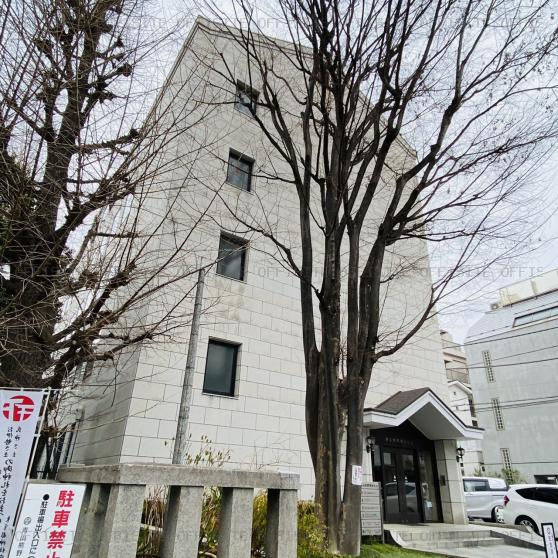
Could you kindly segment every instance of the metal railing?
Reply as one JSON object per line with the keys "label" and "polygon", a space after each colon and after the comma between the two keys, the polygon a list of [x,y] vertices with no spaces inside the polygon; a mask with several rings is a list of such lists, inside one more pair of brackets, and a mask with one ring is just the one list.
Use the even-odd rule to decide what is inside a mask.
{"label": "metal railing", "polygon": [[59,469],[58,478],[61,482],[83,483],[87,485],[71,558],[135,558],[147,485],[169,486],[167,513],[162,535],[161,558],[193,558],[197,557],[204,487],[222,487],[222,499],[218,538],[218,558],[250,558],[254,492],[256,488],[267,490],[268,496],[266,543],[266,558],[296,558],[297,540],[297,491],[300,478],[295,474],[261,471],[218,469],[173,465],[135,464],[120,464],[99,466],[72,466]]}

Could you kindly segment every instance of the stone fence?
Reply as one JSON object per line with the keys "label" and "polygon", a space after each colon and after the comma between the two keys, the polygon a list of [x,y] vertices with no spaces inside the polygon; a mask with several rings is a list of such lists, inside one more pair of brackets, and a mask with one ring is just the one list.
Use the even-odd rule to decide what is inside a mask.
{"label": "stone fence", "polygon": [[169,498],[163,533],[161,558],[197,558],[204,486],[223,488],[218,538],[219,558],[250,558],[254,489],[267,489],[268,497],[266,547],[266,558],[296,558],[297,544],[297,491],[300,478],[295,474],[259,471],[217,469],[174,465],[121,464],[101,466],[73,466],[60,469],[57,480],[64,482],[83,483],[87,485],[76,534],[72,558],[135,558],[147,485],[169,486]]}

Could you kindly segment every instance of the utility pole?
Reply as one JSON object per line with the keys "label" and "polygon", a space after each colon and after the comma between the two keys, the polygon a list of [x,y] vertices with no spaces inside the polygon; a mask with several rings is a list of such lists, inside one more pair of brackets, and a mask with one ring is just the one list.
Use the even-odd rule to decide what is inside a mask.
{"label": "utility pole", "polygon": [[185,456],[187,427],[191,397],[193,377],[197,353],[197,347],[199,335],[200,319],[202,309],[203,297],[203,292],[205,277],[205,271],[202,267],[199,271],[195,299],[193,315],[189,340],[186,364],[180,404],[179,414],[175,439],[172,464],[183,464]]}

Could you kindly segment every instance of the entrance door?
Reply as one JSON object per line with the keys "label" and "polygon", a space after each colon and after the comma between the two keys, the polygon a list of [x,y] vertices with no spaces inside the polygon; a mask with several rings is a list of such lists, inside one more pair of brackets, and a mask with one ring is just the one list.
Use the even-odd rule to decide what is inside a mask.
{"label": "entrance door", "polygon": [[414,451],[404,449],[384,448],[383,452],[384,490],[385,514],[387,522],[404,523],[417,523],[421,521],[419,493],[418,488],[418,477]]}

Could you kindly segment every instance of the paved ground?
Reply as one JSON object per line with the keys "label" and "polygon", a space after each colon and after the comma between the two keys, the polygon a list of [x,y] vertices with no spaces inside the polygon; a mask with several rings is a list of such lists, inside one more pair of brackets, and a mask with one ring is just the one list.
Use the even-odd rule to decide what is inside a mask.
{"label": "paved ground", "polygon": [[[400,541],[403,547],[415,548],[458,558],[543,558],[545,555],[542,538],[537,535],[508,526],[491,524],[472,523],[467,525],[437,524],[402,525],[384,525],[386,530],[391,530],[392,534],[399,532],[405,539]],[[489,537],[493,539],[495,533],[508,537],[522,540],[540,546],[540,550],[507,544],[492,544],[488,546],[470,546],[452,545],[452,541],[443,536],[445,540],[443,546],[439,546],[433,538],[430,532],[450,532],[457,538],[484,538]]]}
{"label": "paved ground", "polygon": [[462,558],[541,558],[545,556],[544,550],[536,550],[508,545],[495,545],[495,546],[464,549],[460,549],[458,554],[454,555]]}

